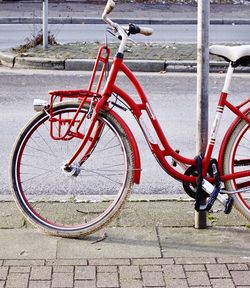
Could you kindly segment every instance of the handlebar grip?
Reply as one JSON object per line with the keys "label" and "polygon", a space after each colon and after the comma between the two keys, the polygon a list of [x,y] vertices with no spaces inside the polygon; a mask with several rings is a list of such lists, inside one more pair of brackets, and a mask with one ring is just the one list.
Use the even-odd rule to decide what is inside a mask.
{"label": "handlebar grip", "polygon": [[146,36],[149,36],[153,34],[153,29],[152,28],[144,27],[140,27],[140,34],[142,34]]}
{"label": "handlebar grip", "polygon": [[131,23],[130,23],[128,27],[124,26],[122,27],[126,32],[127,30],[129,34],[143,34],[145,36],[149,36],[153,34],[153,29],[151,28],[145,27],[141,27],[135,24]]}
{"label": "handlebar grip", "polygon": [[103,20],[105,18],[106,18],[107,15],[111,13],[115,6],[115,4],[114,0],[108,0],[106,5],[104,9],[104,11],[102,15]]}

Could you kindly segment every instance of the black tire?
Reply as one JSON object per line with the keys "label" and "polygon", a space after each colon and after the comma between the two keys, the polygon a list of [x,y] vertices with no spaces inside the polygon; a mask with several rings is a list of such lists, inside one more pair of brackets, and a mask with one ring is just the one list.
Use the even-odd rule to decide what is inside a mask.
{"label": "black tire", "polygon": [[[104,124],[102,134],[96,146],[89,157],[83,164],[79,176],[73,176],[62,169],[63,163],[73,155],[82,140],[75,137],[66,141],[51,139],[49,131],[50,120],[47,113],[41,112],[28,122],[19,135],[13,148],[10,163],[10,179],[11,189],[18,206],[28,220],[38,227],[51,234],[64,237],[78,237],[92,233],[108,223],[118,212],[132,188],[134,175],[133,164],[133,155],[128,138],[120,123],[108,112],[102,111],[97,120]],[[71,117],[79,105],[72,103],[58,105],[54,107],[54,113],[63,117]],[[81,116],[86,115],[87,107],[81,110]],[[86,128],[84,122],[81,126],[83,135]]]}

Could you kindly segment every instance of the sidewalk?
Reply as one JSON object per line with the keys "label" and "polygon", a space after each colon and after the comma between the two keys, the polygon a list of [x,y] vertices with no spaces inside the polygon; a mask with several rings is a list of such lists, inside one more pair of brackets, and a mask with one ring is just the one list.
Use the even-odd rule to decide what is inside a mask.
{"label": "sidewalk", "polygon": [[249,287],[250,275],[249,235],[243,228],[227,228],[210,229],[206,231],[196,231],[192,228],[127,228],[106,229],[107,237],[105,241],[97,242],[99,238],[95,236],[82,240],[60,239],[43,235],[34,230],[27,229],[19,230],[2,230],[0,236],[0,242],[6,244],[0,249],[5,251],[0,261],[0,287],[32,287],[36,288],[43,287],[77,287],[81,288],[108,287],[116,288],[163,287],[177,288],[194,287],[216,287],[220,288],[243,287]]}
{"label": "sidewalk", "polygon": [[[250,279],[250,255],[249,228],[244,227],[244,221],[234,212],[227,216],[222,213],[210,215],[209,219],[213,219],[213,224],[209,223],[210,228],[205,230],[196,230],[192,227],[193,223],[193,201],[169,201],[139,202],[129,202],[118,219],[113,222],[106,228],[90,236],[80,239],[65,239],[45,235],[34,229],[30,225],[20,228],[15,221],[6,229],[0,229],[0,287],[36,287],[99,287],[131,287],[169,287],[173,288],[198,287],[249,287]],[[8,202],[9,215],[5,214],[7,208],[1,204],[1,226],[6,223],[5,219],[22,219],[14,204]]]}

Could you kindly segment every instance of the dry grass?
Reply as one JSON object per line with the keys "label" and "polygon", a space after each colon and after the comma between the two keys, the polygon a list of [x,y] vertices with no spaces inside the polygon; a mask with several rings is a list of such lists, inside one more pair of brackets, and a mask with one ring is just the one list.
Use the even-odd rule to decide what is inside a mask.
{"label": "dry grass", "polygon": [[[32,38],[28,38],[26,41],[26,43],[15,48],[13,48],[13,51],[17,53],[24,53],[28,51],[32,48],[34,48],[38,46],[43,44],[43,34],[42,30],[40,30],[37,35],[33,36]],[[48,44],[52,46],[58,45],[57,41],[56,40],[54,35],[50,32],[48,32]]]}

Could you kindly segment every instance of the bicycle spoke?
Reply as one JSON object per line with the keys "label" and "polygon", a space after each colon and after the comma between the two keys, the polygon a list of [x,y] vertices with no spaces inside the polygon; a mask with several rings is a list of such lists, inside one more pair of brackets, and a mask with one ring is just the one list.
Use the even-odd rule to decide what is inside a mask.
{"label": "bicycle spoke", "polygon": [[35,176],[25,180],[21,182],[22,184],[28,181],[33,180],[42,176],[46,175],[50,173],[54,173],[54,170],[57,170],[55,169],[53,170],[49,170],[43,173],[41,173]]}
{"label": "bicycle spoke", "polygon": [[[100,173],[93,171],[95,170],[87,169],[81,169],[84,171],[90,172],[99,176],[107,179],[111,181],[112,182],[119,184],[122,184],[122,182],[119,182],[112,179],[108,177],[107,176]],[[118,175],[123,175],[121,174],[120,174]],[[83,174],[82,176],[84,176]],[[110,176],[109,174],[108,176]]]}

